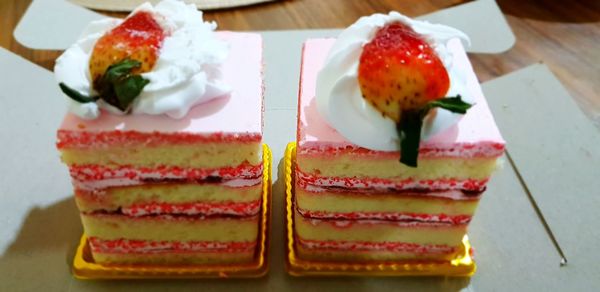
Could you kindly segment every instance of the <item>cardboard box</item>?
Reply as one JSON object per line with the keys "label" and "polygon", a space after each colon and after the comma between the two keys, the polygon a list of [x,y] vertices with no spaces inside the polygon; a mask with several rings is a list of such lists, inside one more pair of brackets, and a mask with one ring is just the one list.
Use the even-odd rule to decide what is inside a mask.
{"label": "cardboard box", "polygon": [[[270,273],[264,278],[252,280],[154,281],[106,281],[92,282],[75,280],[70,272],[70,265],[82,231],[72,196],[67,169],[60,163],[55,146],[55,132],[66,110],[66,101],[61,95],[52,73],[0,48],[0,130],[2,160],[0,174],[0,291],[32,290],[65,291],[97,290],[104,289],[158,291],[169,290],[222,290],[245,289],[265,291],[371,291],[392,290],[423,291],[490,290],[523,291],[563,290],[590,291],[599,286],[600,254],[596,249],[600,240],[598,221],[600,178],[600,133],[574,103],[571,97],[546,66],[537,64],[485,83],[483,89],[507,144],[508,152],[504,166],[492,179],[471,225],[469,235],[476,252],[478,271],[472,278],[291,278],[284,270],[283,183],[275,168],[273,175],[273,216]],[[338,30],[264,32],[266,85],[265,108],[265,141],[273,149],[273,163],[282,172],[281,160],[286,144],[295,139],[296,105],[301,43],[308,37],[336,36]],[[84,22],[99,16],[61,0],[35,0],[14,34],[25,45],[42,49],[62,49],[76,40],[81,26],[56,22],[58,18],[69,15],[69,23]],[[473,40],[472,52],[501,52],[513,46],[514,38],[494,1],[480,0],[425,16],[439,22],[451,23],[468,32]],[[475,17],[488,26],[478,26],[464,17]],[[569,264],[560,267],[564,256]],[[455,21],[464,21],[465,28]],[[285,57],[278,52],[290,52]]]}

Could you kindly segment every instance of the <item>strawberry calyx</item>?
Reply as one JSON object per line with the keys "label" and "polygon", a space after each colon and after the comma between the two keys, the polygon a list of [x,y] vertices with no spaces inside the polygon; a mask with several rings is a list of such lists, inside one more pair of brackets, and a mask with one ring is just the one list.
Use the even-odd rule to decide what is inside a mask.
{"label": "strawberry calyx", "polygon": [[95,102],[100,99],[126,113],[130,112],[132,103],[150,81],[137,74],[132,74],[132,71],[141,66],[141,62],[127,58],[119,62],[108,67],[104,74],[99,78],[94,81],[94,88],[100,93],[96,96],[87,96],[82,94],[63,83],[58,84],[63,92],[72,99],[80,103]]}
{"label": "strawberry calyx", "polygon": [[417,167],[417,163],[423,122],[428,113],[435,108],[442,108],[450,111],[454,113],[465,114],[472,104],[463,101],[460,95],[453,97],[447,97],[435,100],[428,103],[422,108],[419,110],[412,110],[402,111],[401,115],[401,120],[395,125],[399,136],[401,149],[400,162],[411,167]]}

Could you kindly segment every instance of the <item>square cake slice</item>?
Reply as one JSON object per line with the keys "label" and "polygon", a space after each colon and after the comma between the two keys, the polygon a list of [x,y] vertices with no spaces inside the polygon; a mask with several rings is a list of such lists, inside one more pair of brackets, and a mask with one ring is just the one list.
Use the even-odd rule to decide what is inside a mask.
{"label": "square cake slice", "polygon": [[465,74],[468,93],[474,100],[474,104],[456,124],[420,142],[418,167],[409,167],[399,162],[400,151],[371,150],[354,144],[333,128],[318,110],[316,98],[317,77],[336,39],[310,39],[304,43],[298,108],[295,189],[295,208],[294,221],[296,248],[300,257],[311,260],[350,261],[429,260],[451,260],[460,251],[463,237],[487,183],[504,151],[505,143],[500,134],[463,47],[458,39],[449,41],[447,47],[453,56],[452,65]]}
{"label": "square cake slice", "polygon": [[229,54],[221,69],[223,83],[231,87],[231,93],[192,107],[182,119],[176,119],[163,115],[136,114],[120,115],[103,110],[97,119],[89,120],[83,119],[72,113],[68,113],[58,131],[57,147],[63,161],[69,168],[75,191],[75,197],[94,260],[101,264],[229,264],[248,263],[256,258],[263,185],[263,110],[262,39],[260,35],[250,33],[216,32],[215,36],[229,46]]}

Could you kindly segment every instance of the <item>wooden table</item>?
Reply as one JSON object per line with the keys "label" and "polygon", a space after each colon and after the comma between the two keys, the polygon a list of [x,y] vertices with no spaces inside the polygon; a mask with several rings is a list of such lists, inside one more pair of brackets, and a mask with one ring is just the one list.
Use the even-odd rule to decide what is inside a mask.
{"label": "wooden table", "polygon": [[[498,55],[470,54],[474,67],[481,81],[485,81],[537,62],[545,62],[566,87],[585,113],[600,127],[600,0],[581,0],[565,2],[554,0],[525,1],[517,0],[497,0],[499,5],[504,13],[517,38],[516,45],[508,52]],[[217,20],[220,29],[231,30],[271,30],[329,28],[342,28],[348,26],[361,16],[379,12],[397,10],[409,16],[416,16],[465,2],[459,0],[288,0],[242,8],[204,12],[206,20]],[[0,45],[43,67],[51,69],[60,51],[37,51],[28,49],[18,44],[12,36],[12,32],[31,1],[29,0],[0,0]]]}

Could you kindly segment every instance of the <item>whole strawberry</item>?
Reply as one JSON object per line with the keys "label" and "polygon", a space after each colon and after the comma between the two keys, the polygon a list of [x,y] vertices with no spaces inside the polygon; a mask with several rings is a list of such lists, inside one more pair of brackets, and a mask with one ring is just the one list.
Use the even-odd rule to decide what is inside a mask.
{"label": "whole strawberry", "polygon": [[371,41],[364,45],[359,64],[358,73],[358,80],[363,97],[384,116],[390,118],[396,123],[401,144],[401,162],[416,168],[420,136],[423,120],[429,110],[435,107],[441,107],[451,111],[464,114],[471,105],[462,101],[460,96],[444,98],[450,85],[450,80],[447,72],[442,62],[427,41],[410,27],[402,22],[395,22],[382,27]]}

